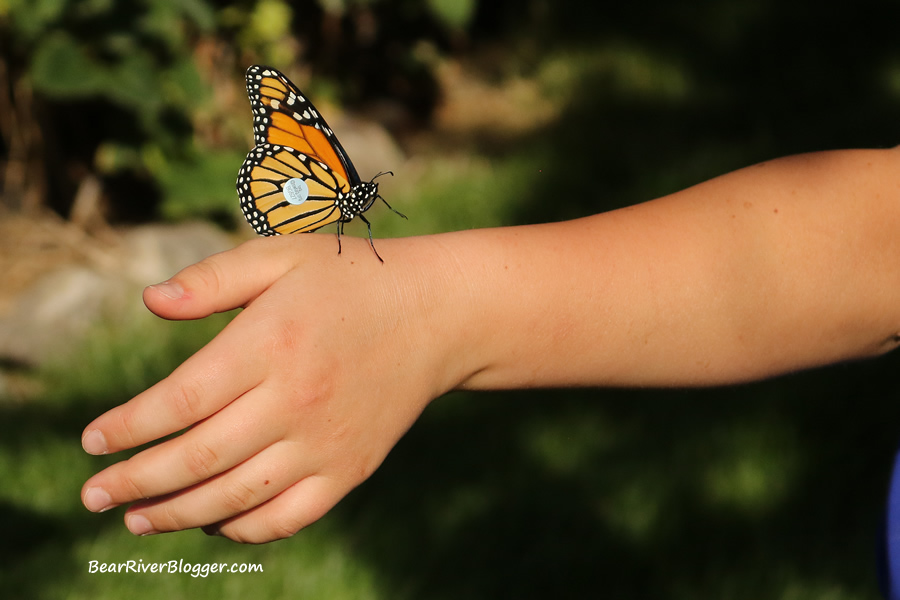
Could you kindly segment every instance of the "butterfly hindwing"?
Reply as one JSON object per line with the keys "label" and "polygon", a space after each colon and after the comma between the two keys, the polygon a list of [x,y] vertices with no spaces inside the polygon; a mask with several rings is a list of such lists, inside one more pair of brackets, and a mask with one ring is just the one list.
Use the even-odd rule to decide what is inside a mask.
{"label": "butterfly hindwing", "polygon": [[[341,191],[347,187],[347,181],[327,165],[319,162],[293,148],[263,144],[250,151],[241,168],[237,182],[237,187],[243,213],[256,232],[263,235],[287,234],[313,231],[325,225],[341,220],[342,214],[337,200]],[[284,189],[287,182],[295,179],[303,180],[308,191],[308,196],[302,204],[296,205],[289,202],[285,196]]]}

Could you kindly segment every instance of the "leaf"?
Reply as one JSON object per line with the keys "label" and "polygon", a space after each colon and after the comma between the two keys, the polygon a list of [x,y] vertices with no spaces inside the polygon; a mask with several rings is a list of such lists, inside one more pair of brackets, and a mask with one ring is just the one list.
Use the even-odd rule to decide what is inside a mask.
{"label": "leaf", "polygon": [[9,16],[11,24],[10,31],[23,39],[31,41],[37,39],[47,31],[53,23],[60,19],[69,4],[66,0],[0,0],[0,14]]}
{"label": "leaf", "polygon": [[31,71],[32,81],[35,89],[51,96],[60,97],[84,97],[97,93],[102,87],[104,79],[103,68],[91,59],[77,42],[66,34],[59,32],[50,35],[39,44],[32,60]]}
{"label": "leaf", "polygon": [[428,0],[428,5],[433,14],[450,29],[464,29],[470,22],[474,14],[476,6],[476,0]]}

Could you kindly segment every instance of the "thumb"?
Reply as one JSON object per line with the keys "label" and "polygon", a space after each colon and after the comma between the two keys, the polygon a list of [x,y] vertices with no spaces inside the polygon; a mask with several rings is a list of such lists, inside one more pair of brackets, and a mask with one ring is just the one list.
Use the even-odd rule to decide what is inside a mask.
{"label": "thumb", "polygon": [[175,320],[198,319],[220,312],[225,312],[245,305],[258,296],[290,268],[281,253],[273,253],[273,240],[254,240],[227,251],[216,254],[185,268],[166,281],[146,287],[143,293],[143,300],[148,309],[162,318]]}

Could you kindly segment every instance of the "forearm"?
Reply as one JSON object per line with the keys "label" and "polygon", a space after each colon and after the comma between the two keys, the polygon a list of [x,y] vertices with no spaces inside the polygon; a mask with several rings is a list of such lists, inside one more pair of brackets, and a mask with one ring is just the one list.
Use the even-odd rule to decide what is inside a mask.
{"label": "forearm", "polygon": [[664,198],[621,210],[565,223],[453,233],[436,237],[431,272],[441,279],[446,296],[439,304],[464,339],[446,332],[461,369],[461,386],[480,389],[577,385],[705,385],[748,380],[835,361],[870,356],[893,348],[900,321],[900,153],[892,150],[823,153],[776,160],[735,172]]}

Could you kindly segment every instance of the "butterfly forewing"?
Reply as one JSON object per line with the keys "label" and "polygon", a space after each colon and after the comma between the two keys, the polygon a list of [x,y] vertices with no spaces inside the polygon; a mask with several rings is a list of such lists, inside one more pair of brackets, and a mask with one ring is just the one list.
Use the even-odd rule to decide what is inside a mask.
{"label": "butterfly forewing", "polygon": [[359,183],[359,177],[343,148],[332,131],[313,105],[286,77],[274,69],[254,65],[247,72],[247,88],[254,116],[254,133],[256,145],[267,143],[291,147],[326,164],[335,172],[340,174],[352,185]]}

